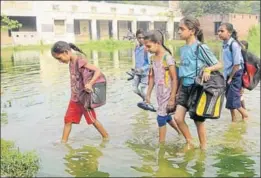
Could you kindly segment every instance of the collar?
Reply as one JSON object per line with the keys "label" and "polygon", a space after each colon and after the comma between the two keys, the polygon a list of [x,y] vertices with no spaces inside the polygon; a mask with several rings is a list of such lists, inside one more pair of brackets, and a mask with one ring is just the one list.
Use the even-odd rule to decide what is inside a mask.
{"label": "collar", "polygon": [[231,44],[234,40],[231,36],[228,40],[224,41],[223,42],[223,48],[225,48],[227,46],[231,45]]}

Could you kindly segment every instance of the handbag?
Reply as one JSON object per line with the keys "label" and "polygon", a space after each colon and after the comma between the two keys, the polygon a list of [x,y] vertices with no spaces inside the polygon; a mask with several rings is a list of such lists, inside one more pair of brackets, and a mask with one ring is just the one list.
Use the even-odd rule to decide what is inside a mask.
{"label": "handbag", "polygon": [[[211,119],[216,119],[220,118],[222,107],[224,101],[224,97],[226,88],[226,83],[223,74],[218,71],[211,72],[210,79],[207,81],[202,83],[202,76],[204,72],[204,67],[200,70],[199,75],[196,75],[195,82],[195,84],[190,96],[189,103],[190,108],[189,109],[189,113],[192,118],[198,117],[206,119],[208,118]],[[208,58],[208,56],[206,52],[205,52],[203,47],[199,44],[197,48],[197,55],[196,60],[199,60],[198,59],[199,48],[201,48]],[[196,68],[197,66],[197,61],[196,62]],[[196,74],[197,74],[197,68],[196,70]],[[206,65],[210,66],[209,64]]]}
{"label": "handbag", "polygon": [[106,84],[107,84],[105,75],[102,72],[98,79],[94,82],[93,87],[93,92],[90,93],[85,90],[84,87],[92,78],[95,72],[86,68],[81,68],[79,71],[79,67],[78,60],[76,62],[75,74],[76,72],[76,80],[80,81],[83,85],[79,92],[78,91],[78,96],[79,100],[83,105],[86,110],[93,109],[102,106],[106,104]]}

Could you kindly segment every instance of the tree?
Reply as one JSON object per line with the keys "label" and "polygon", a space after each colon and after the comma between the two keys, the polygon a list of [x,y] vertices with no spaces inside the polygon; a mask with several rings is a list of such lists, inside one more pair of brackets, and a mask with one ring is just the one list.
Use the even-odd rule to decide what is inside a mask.
{"label": "tree", "polygon": [[181,11],[184,16],[190,15],[198,17],[209,14],[218,14],[223,15],[221,14],[236,13],[251,13],[255,14],[260,13],[260,1],[181,1],[180,4]]}
{"label": "tree", "polygon": [[1,30],[10,30],[22,27],[22,24],[17,21],[18,20],[13,20],[11,19],[5,15],[1,15]]}

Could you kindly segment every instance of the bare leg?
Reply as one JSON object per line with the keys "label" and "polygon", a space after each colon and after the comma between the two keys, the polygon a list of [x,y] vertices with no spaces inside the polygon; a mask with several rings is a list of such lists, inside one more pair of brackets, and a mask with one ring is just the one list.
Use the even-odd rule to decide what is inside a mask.
{"label": "bare leg", "polygon": [[231,116],[232,118],[232,122],[235,122],[236,120],[236,116],[235,109],[230,109]]}
{"label": "bare leg", "polygon": [[175,113],[174,117],[177,124],[181,132],[185,138],[187,143],[190,145],[191,145],[192,137],[190,133],[189,129],[186,123],[185,122],[185,116],[187,109],[184,107],[180,105],[177,105],[176,113]]}
{"label": "bare leg", "polygon": [[97,119],[93,124],[96,129],[97,129],[104,139],[107,139],[109,137],[107,132],[102,125]]}
{"label": "bare leg", "polygon": [[206,131],[204,122],[195,121],[195,123],[197,127],[198,136],[200,143],[200,148],[203,150],[207,149],[206,148]]}
{"label": "bare leg", "polygon": [[247,119],[248,121],[248,115],[246,109],[245,109],[242,107],[241,107],[237,109],[240,113],[242,115],[242,119],[246,121]]}
{"label": "bare leg", "polygon": [[181,132],[175,120],[176,119],[173,119],[169,122],[168,123],[169,125],[176,130],[178,134],[181,134]]}
{"label": "bare leg", "polygon": [[165,142],[166,132],[167,128],[166,130],[166,125],[159,127],[159,141],[160,143],[164,143]]}
{"label": "bare leg", "polygon": [[68,140],[69,135],[71,131],[72,125],[72,123],[66,123],[64,126],[63,134],[61,142],[64,143],[66,143]]}

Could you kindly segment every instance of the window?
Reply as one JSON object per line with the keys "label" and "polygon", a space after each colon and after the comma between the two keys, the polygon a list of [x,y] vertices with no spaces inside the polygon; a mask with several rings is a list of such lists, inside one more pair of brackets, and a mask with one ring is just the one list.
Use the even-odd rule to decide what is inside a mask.
{"label": "window", "polygon": [[132,8],[130,9],[129,10],[129,14],[133,14],[134,13],[134,9]]}
{"label": "window", "polygon": [[111,8],[111,12],[114,12],[112,13],[116,12],[116,8],[112,7],[114,8]]}
{"label": "window", "polygon": [[256,19],[258,19],[258,16],[256,16]]}
{"label": "window", "polygon": [[141,12],[144,14],[146,13],[146,9],[144,8],[140,10],[142,11]]}
{"label": "window", "polygon": [[58,11],[60,8],[61,7],[57,4],[53,4],[52,7],[52,9]]}
{"label": "window", "polygon": [[251,15],[249,15],[249,19],[251,19]]}
{"label": "window", "polygon": [[222,22],[214,22],[214,32],[216,36],[218,33],[218,28],[220,27],[221,23]]}
{"label": "window", "polygon": [[244,15],[242,15],[242,20],[244,17]]}
{"label": "window", "polygon": [[95,12],[93,13],[97,12],[97,8],[93,6],[91,8],[91,12]]}
{"label": "window", "polygon": [[234,15],[234,18],[236,18],[236,15]]}
{"label": "window", "polygon": [[56,35],[63,35],[65,32],[65,21],[63,20],[54,20],[54,31]]}
{"label": "window", "polygon": [[74,5],[72,5],[71,9],[72,7],[72,12],[76,12],[78,10],[78,6]]}

